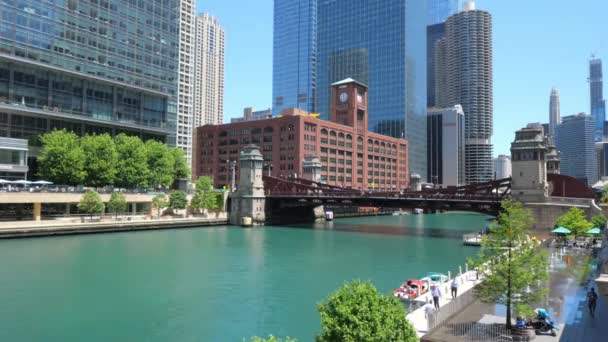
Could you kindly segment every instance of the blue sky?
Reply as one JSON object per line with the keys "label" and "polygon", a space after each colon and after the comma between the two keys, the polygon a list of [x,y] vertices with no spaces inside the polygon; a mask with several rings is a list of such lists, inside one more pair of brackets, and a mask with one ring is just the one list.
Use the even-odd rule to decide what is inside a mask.
{"label": "blue sky", "polygon": [[[608,76],[608,0],[521,0],[517,1],[497,0],[477,0],[477,7],[488,11],[493,15],[494,33],[494,154],[509,154],[509,149],[515,130],[530,122],[548,122],[548,106],[551,87],[556,86],[560,91],[562,116],[589,111],[588,58],[593,52],[604,60],[604,73]],[[240,115],[243,107],[252,106],[258,109],[271,107],[272,87],[272,25],[273,0],[197,0],[197,13],[207,12],[219,18],[226,31],[225,102],[225,120]]]}

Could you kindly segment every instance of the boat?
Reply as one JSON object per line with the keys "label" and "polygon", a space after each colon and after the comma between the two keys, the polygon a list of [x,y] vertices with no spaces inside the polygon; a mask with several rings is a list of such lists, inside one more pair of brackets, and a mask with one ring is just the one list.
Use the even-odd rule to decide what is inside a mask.
{"label": "boat", "polygon": [[428,276],[421,279],[420,280],[426,283],[433,282],[444,283],[448,281],[448,276],[444,274],[435,272],[431,272],[426,275]]}
{"label": "boat", "polygon": [[332,221],[334,218],[334,212],[329,210],[325,212],[325,217],[326,221]]}
{"label": "boat", "polygon": [[413,211],[414,214],[423,214],[424,212],[424,210],[420,208],[415,208]]}
{"label": "boat", "polygon": [[424,293],[428,291],[428,284],[420,280],[413,279],[407,281],[403,283],[401,287],[393,291],[393,295],[399,299],[406,300],[413,299]]}

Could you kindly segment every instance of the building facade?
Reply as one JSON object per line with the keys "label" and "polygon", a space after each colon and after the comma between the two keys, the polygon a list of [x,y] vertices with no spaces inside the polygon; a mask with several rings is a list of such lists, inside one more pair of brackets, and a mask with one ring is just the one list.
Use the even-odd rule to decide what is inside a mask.
{"label": "building facade", "polygon": [[29,170],[28,163],[28,141],[24,139],[17,139],[2,137],[0,137],[0,179],[9,180],[14,180],[27,179],[27,175]]}
{"label": "building facade", "polygon": [[[177,133],[176,146],[183,150],[188,165],[192,165],[192,152],[194,113],[195,65],[195,43],[196,25],[195,12],[196,0],[175,0],[173,1],[165,1],[164,3],[179,9],[179,20],[173,20],[179,23],[179,59],[178,82],[177,123]],[[154,6],[147,4],[148,9],[154,9]]]}
{"label": "building facade", "polygon": [[512,176],[512,170],[511,157],[506,155],[498,155],[498,156],[495,160],[495,175],[496,179],[503,179],[508,178]]}
{"label": "building facade", "polygon": [[206,125],[215,125],[223,123],[224,99],[224,75],[225,41],[225,33],[218,19],[208,14],[201,14],[196,17],[195,55],[194,122],[194,127]]}
{"label": "building facade", "polygon": [[603,96],[603,78],[602,61],[598,58],[592,57],[589,64],[590,101],[590,112],[595,121],[595,137],[596,141],[602,141],[604,136],[604,123],[606,120],[606,105]]}
{"label": "building facade", "polygon": [[463,11],[448,18],[446,22],[446,38],[439,40],[436,44],[436,100],[439,107],[448,107],[458,104],[462,105],[465,114],[465,149],[466,183],[470,184],[488,181],[493,178],[492,169],[492,161],[493,147],[492,143],[493,127],[493,81],[492,58],[492,17],[487,11],[476,10],[474,2],[468,1],[463,4]]}
{"label": "building facade", "polygon": [[548,151],[548,139],[545,138],[542,126],[531,124],[515,132],[515,139],[511,145],[512,167],[513,176],[511,193],[513,197],[520,201],[529,202],[544,201],[549,194],[549,184],[547,180],[547,162],[546,158]]}
{"label": "building facade", "polygon": [[427,24],[432,25],[444,22],[446,21],[448,17],[458,12],[459,8],[459,0],[427,0]]}
{"label": "building facade", "polygon": [[[427,108],[437,107],[435,92],[436,92],[435,75],[436,58],[435,53],[438,41],[445,38],[445,24],[444,22],[427,26]],[[438,67],[444,67],[442,64]]]}
{"label": "building facade", "polygon": [[555,134],[556,126],[560,124],[561,120],[560,105],[560,99],[558,90],[554,87],[551,92],[550,98],[549,111],[549,122],[548,129],[545,133],[549,138],[550,136],[551,141],[555,141]]}
{"label": "building facade", "polygon": [[411,171],[426,176],[426,25],[426,1],[414,0],[388,0],[376,1],[358,0],[350,1],[318,0],[317,19],[318,23],[317,68],[317,109],[322,118],[328,118],[331,106],[331,84],[346,78],[353,78],[369,86],[369,127],[372,132],[397,138],[404,138],[409,141],[409,165]]}
{"label": "building facade", "polygon": [[597,165],[598,179],[602,179],[608,176],[608,141],[595,142],[596,151]]}
{"label": "building facade", "polygon": [[465,179],[464,130],[465,115],[461,106],[455,106],[451,108],[441,109],[430,108],[428,113],[427,124],[427,146],[428,156],[427,179],[434,184],[444,186],[455,186],[464,184]]}
{"label": "building facade", "polygon": [[252,121],[259,120],[268,119],[272,118],[272,109],[268,109],[264,110],[256,111],[251,107],[247,107],[243,109],[243,116],[240,118],[233,118],[231,119],[231,123],[247,121]]}
{"label": "building facade", "polygon": [[315,112],[316,90],[316,64],[317,42],[317,0],[274,0],[273,70],[273,113],[278,116],[284,109],[297,108],[311,112]]}
{"label": "building facade", "polygon": [[264,162],[264,174],[276,177],[302,177],[305,158],[318,157],[322,165],[321,180],[327,184],[359,189],[369,189],[397,191],[408,187],[407,141],[374,133],[367,131],[367,106],[368,100],[366,87],[357,81],[337,83],[333,88],[332,114],[329,121],[322,120],[299,109],[289,109],[284,111],[281,116],[269,119],[201,127],[197,128],[197,144],[195,176],[213,176],[215,187],[229,184],[233,173],[238,176],[238,171],[232,162],[238,160],[240,151],[252,144],[260,147]]}
{"label": "building facade", "polygon": [[171,145],[176,145],[177,105],[178,99],[179,23],[170,19],[177,16],[177,0],[155,5],[119,0],[107,1],[97,4],[81,1],[52,2],[33,0],[3,1],[0,25],[0,137],[27,139],[31,145],[38,145],[38,135],[56,129],[67,129],[82,135],[89,133],[125,133],[165,141]]}
{"label": "building facade", "polygon": [[562,118],[562,123],[557,126],[556,146],[560,154],[561,162],[561,174],[574,177],[591,186],[597,181],[597,158],[594,141],[595,121],[592,116],[582,113],[581,114],[568,116]]}

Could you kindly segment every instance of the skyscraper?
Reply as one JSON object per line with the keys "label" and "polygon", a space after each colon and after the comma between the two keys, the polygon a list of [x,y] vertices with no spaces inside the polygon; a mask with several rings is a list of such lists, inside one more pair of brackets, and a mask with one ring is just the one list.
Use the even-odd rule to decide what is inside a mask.
{"label": "skyscraper", "polygon": [[[173,1],[168,0],[163,2],[174,7],[179,6],[179,16],[177,21],[179,24],[179,56],[178,81],[177,122],[177,135],[176,146],[182,148],[186,157],[187,165],[192,166],[192,160],[193,129],[194,119],[194,106],[195,58],[194,54],[196,26],[195,17],[195,0],[178,0],[177,4]],[[154,11],[154,13],[162,13],[148,3],[145,9],[149,12]],[[140,4],[143,8],[143,2],[139,0],[138,5]],[[152,21],[150,25],[158,25]],[[125,0],[121,0],[121,2],[128,2]],[[129,3],[135,2],[130,0]]]}
{"label": "skyscraper", "polygon": [[427,137],[428,141],[427,145],[428,159],[427,179],[434,184],[445,186],[454,186],[464,184],[465,177],[464,158],[464,114],[461,106],[458,105],[451,108],[441,109],[429,109],[427,121]]}
{"label": "skyscraper", "polygon": [[448,17],[458,12],[458,0],[427,0],[427,25],[432,25],[440,23],[446,21]]}
{"label": "skyscraper", "polygon": [[316,59],[317,37],[317,0],[274,0],[273,69],[273,114],[278,115],[286,108],[298,108],[311,112],[315,112],[316,86]]}
{"label": "skyscraper", "polygon": [[508,178],[512,176],[512,167],[511,160],[510,156],[504,155],[498,155],[494,162],[495,167],[494,165],[496,179],[503,179]]}
{"label": "skyscraper", "polygon": [[196,17],[195,72],[194,122],[194,127],[206,125],[215,125],[223,123],[224,94],[224,64],[225,42],[225,34],[223,29],[220,25],[219,20],[208,14],[202,14]]}
{"label": "skyscraper", "polygon": [[[438,41],[445,38],[445,23],[440,23],[428,26],[427,27],[427,107],[437,107],[435,91],[436,93],[435,66],[436,68],[435,59],[435,53]],[[443,65],[439,65],[436,67],[444,67]]]}
{"label": "skyscraper", "polygon": [[177,130],[178,102],[180,91],[180,28],[183,24],[170,19],[180,17],[179,9],[186,1],[173,0],[155,3],[154,8],[146,3],[123,0],[103,1],[96,5],[83,1],[58,1],[23,0],[1,2],[2,16],[0,24],[0,137],[22,138],[36,144],[38,135],[54,129],[67,129],[81,135],[89,133],[131,134],[165,141],[171,145],[183,146],[176,141]]}
{"label": "skyscraper", "polygon": [[594,184],[597,180],[597,158],[594,140],[594,120],[591,116],[581,112],[580,114],[563,117],[561,124],[557,125],[556,146],[561,155],[561,174],[571,176],[583,181],[590,186]]}
{"label": "skyscraper", "polygon": [[426,33],[426,2],[418,0],[385,0],[379,1],[357,0],[350,1],[318,0],[317,92],[318,102],[317,110],[327,119],[329,113],[330,105],[331,84],[346,78],[353,78],[369,86],[369,127],[373,132],[409,140],[409,162],[410,172],[426,176]]}
{"label": "skyscraper", "polygon": [[560,101],[559,94],[558,90],[554,87],[551,92],[550,98],[549,111],[549,131],[544,133],[554,142],[555,140],[555,130],[557,125],[561,122],[560,111]]}
{"label": "skyscraper", "polygon": [[595,137],[596,141],[601,141],[603,138],[603,128],[606,117],[606,110],[605,101],[603,97],[603,82],[602,63],[601,59],[592,56],[589,67],[590,98],[591,114],[595,121]]}
{"label": "skyscraper", "polygon": [[487,11],[476,10],[474,2],[468,1],[463,4],[463,11],[448,18],[446,22],[446,38],[439,40],[436,44],[436,102],[439,107],[449,107],[458,104],[462,105],[465,115],[465,152],[466,182],[470,184],[488,181],[493,178],[492,169],[493,99],[492,42],[492,17]]}

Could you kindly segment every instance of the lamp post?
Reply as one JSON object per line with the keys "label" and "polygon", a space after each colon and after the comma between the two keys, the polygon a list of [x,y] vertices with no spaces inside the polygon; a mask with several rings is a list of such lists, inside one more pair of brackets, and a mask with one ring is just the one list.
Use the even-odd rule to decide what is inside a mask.
{"label": "lamp post", "polygon": [[271,175],[271,173],[273,165],[272,163],[266,163],[265,166],[267,167],[268,173],[268,177],[272,176]]}
{"label": "lamp post", "polygon": [[231,160],[230,162],[229,160],[231,171],[231,191],[233,192],[236,190],[234,190],[236,185],[235,182],[235,174],[236,162],[235,160]]}

